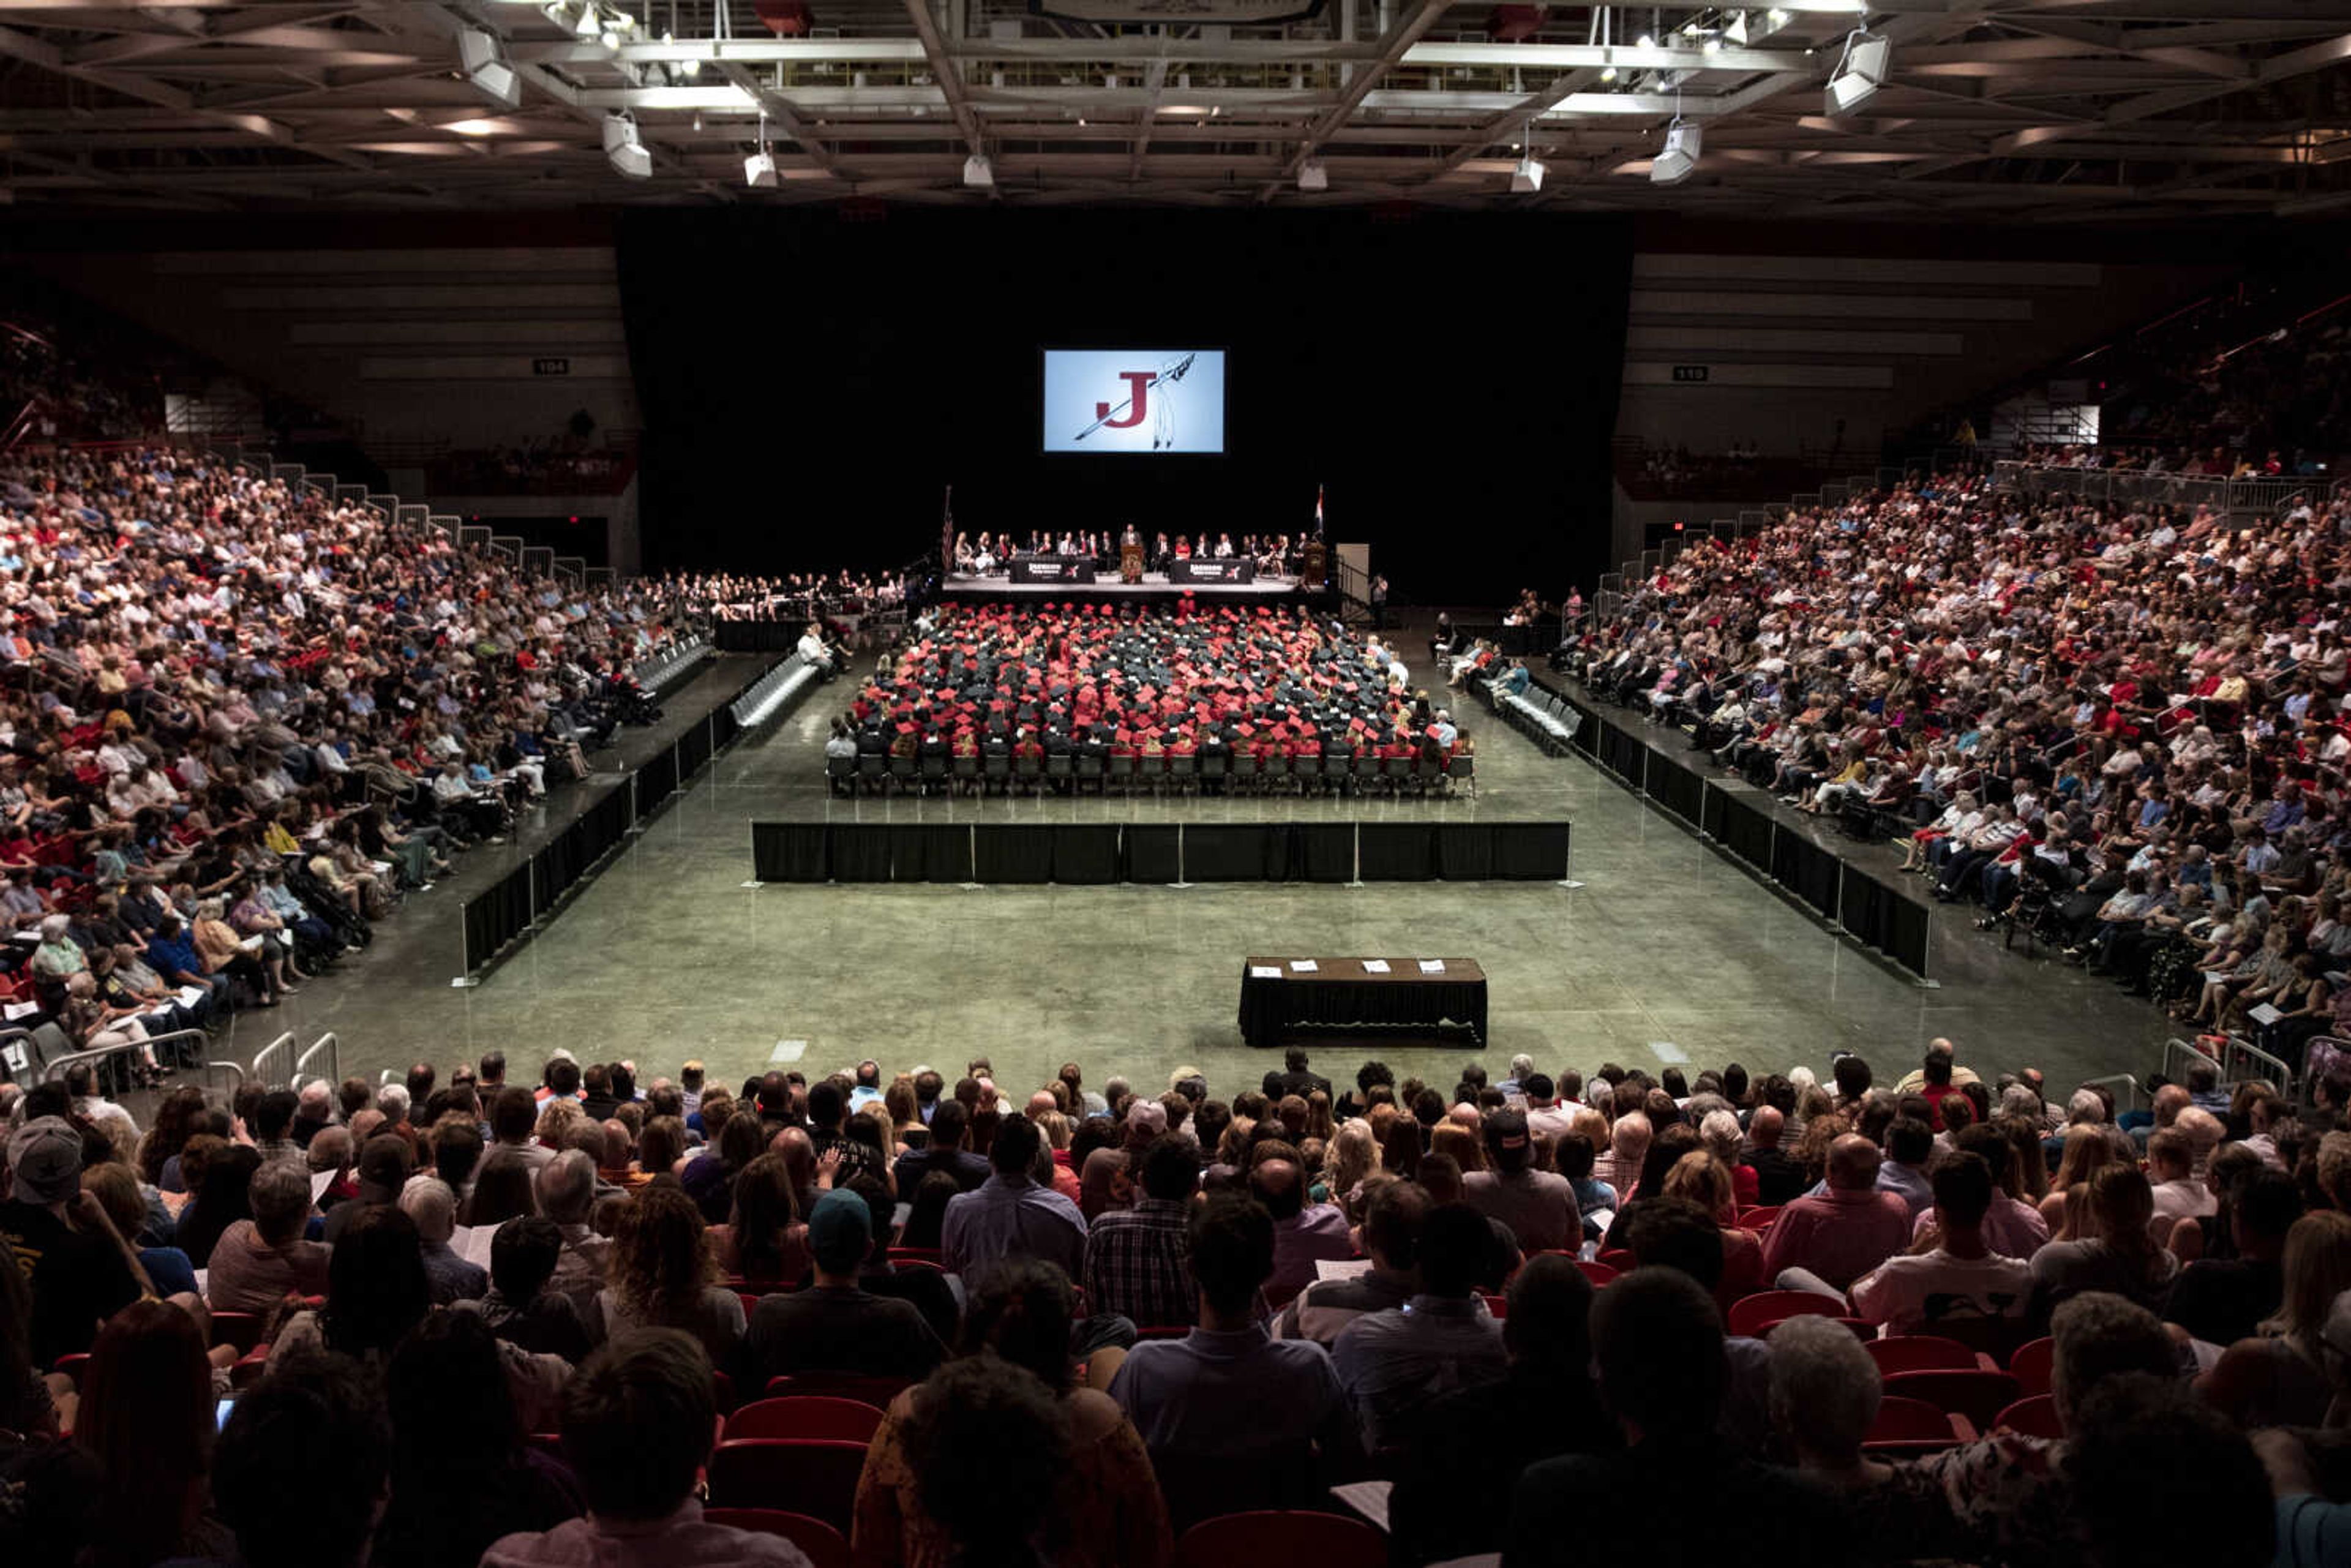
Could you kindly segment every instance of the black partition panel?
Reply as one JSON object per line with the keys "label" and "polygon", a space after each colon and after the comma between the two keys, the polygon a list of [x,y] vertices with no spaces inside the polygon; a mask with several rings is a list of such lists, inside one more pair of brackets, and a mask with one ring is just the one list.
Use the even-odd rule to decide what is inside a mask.
{"label": "black partition panel", "polygon": [[465,902],[462,913],[465,968],[469,972],[481,967],[530,925],[534,917],[532,893],[533,864],[527,861]]}
{"label": "black partition panel", "polygon": [[1722,835],[1727,801],[1730,799],[1725,791],[1717,789],[1707,790],[1703,793],[1698,824],[1701,831],[1708,837],[1719,841]]}
{"label": "black partition panel", "polygon": [[1706,782],[1699,774],[1661,754],[1653,753],[1647,758],[1646,789],[1650,799],[1685,822],[1696,824],[1701,820]]}
{"label": "black partition panel", "polygon": [[753,824],[754,877],[760,882],[796,883],[822,883],[829,877],[828,851],[831,831],[829,824],[793,822],[757,822]]}
{"label": "black partition panel", "polygon": [[1439,823],[1435,828],[1433,847],[1437,877],[1448,881],[1480,881],[1492,879],[1494,861],[1494,834],[1488,825],[1476,823]]}
{"label": "black partition panel", "polygon": [[1637,789],[1643,786],[1651,752],[1637,735],[1611,724],[1601,725],[1599,757],[1604,765]]}
{"label": "black partition panel", "polygon": [[892,829],[884,824],[839,823],[830,825],[829,865],[831,880],[842,883],[878,883],[891,880],[893,839]]}
{"label": "black partition panel", "polygon": [[1243,881],[1277,882],[1284,879],[1288,867],[1288,825],[1280,823],[1250,824],[1216,823],[1183,826],[1183,868],[1185,880],[1195,882]]}
{"label": "black partition panel", "polygon": [[1060,828],[1038,824],[987,824],[977,826],[974,842],[972,880],[986,883],[1025,884],[1054,881],[1054,860]]}
{"label": "black partition panel", "polygon": [[1722,821],[1716,836],[1724,849],[1761,873],[1771,874],[1773,824],[1770,817],[1752,804],[1727,792],[1716,791],[1722,801]]}
{"label": "black partition panel", "polygon": [[972,827],[965,824],[900,823],[893,825],[892,880],[901,883],[925,882],[961,883],[973,881]]}
{"label": "black partition panel", "polygon": [[[1122,879],[1122,830],[1115,824],[1068,825],[1057,829],[1052,846],[1052,881],[1064,884],[1084,885],[1114,883]],[[982,875],[975,880],[987,881]]]}
{"label": "black partition panel", "polygon": [[679,737],[674,748],[676,776],[680,782],[690,779],[713,755],[713,745],[710,726],[705,722],[690,727]]}
{"label": "black partition panel", "polygon": [[1489,880],[1546,881],[1562,879],[1567,875],[1571,832],[1567,822],[1507,822],[1485,824],[1492,843]]}
{"label": "black partition panel", "polygon": [[1834,855],[1796,831],[1782,831],[1775,835],[1771,853],[1771,873],[1775,881],[1824,915],[1834,920],[1838,912],[1841,863]]}
{"label": "black partition panel", "polygon": [[1845,930],[1865,945],[1883,953],[1915,973],[1926,974],[1927,938],[1931,918],[1929,906],[1850,862],[1843,866],[1839,921]]}
{"label": "black partition panel", "polygon": [[1415,882],[1433,880],[1437,873],[1434,822],[1365,822],[1358,825],[1361,879],[1366,882]]}
{"label": "black partition panel", "polygon": [[636,806],[640,820],[652,815],[676,788],[679,781],[676,761],[676,751],[674,747],[663,749],[651,758],[637,770]]}
{"label": "black partition panel", "polygon": [[1355,879],[1355,824],[1349,822],[1303,822],[1292,826],[1293,845],[1298,862],[1293,869],[1298,879],[1312,883],[1344,883]]}
{"label": "black partition panel", "polygon": [[1170,824],[1129,825],[1123,835],[1125,881],[1137,883],[1171,883],[1179,880],[1179,828]]}

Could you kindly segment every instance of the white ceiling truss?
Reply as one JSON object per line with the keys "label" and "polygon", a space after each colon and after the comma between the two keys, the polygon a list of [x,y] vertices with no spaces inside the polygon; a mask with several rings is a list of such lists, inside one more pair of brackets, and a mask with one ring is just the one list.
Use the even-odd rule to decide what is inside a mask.
{"label": "white ceiling truss", "polygon": [[[2073,223],[2289,215],[2351,209],[2351,0],[1785,0],[1780,7],[1504,6],[1538,23],[1520,42],[1495,38],[1491,0],[1328,0],[1302,21],[1106,26],[1034,15],[1016,0],[807,0],[808,36],[775,37],[747,0],[598,0],[632,25],[584,35],[540,5],[489,0],[231,3],[227,0],[0,0],[0,199],[80,207],[490,209],[604,204],[890,200],[1043,204],[1124,200],[1218,205],[1394,203],[1937,221]],[[1848,32],[1862,24],[1893,42],[1891,78],[1851,117],[1828,118],[1821,93]],[[496,105],[458,70],[457,36],[466,26],[495,33],[521,83],[518,107]],[[1653,187],[1647,163],[1676,113],[1704,126],[1704,157],[1688,183]],[[601,152],[601,121],[613,110],[630,112],[655,162],[651,180],[622,181]],[[774,189],[745,189],[741,169],[763,120],[780,177]],[[1510,171],[1527,152],[1547,166],[1540,193],[1512,194]],[[994,189],[966,187],[966,159],[990,160]],[[1311,158],[1328,189],[1302,193],[1297,176]]]}

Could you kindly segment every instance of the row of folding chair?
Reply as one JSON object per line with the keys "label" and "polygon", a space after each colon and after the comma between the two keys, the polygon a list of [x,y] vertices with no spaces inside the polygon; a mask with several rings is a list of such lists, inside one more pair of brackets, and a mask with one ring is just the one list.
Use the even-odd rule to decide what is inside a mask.
{"label": "row of folding chair", "polygon": [[1443,765],[1413,758],[1268,757],[1185,754],[1092,758],[1063,753],[1037,758],[972,757],[888,758],[874,754],[828,758],[827,772],[834,793],[927,793],[950,791],[1032,795],[1046,791],[1129,795],[1142,793],[1353,794],[1441,794],[1459,790],[1474,794],[1474,756],[1462,753]]}
{"label": "row of folding chair", "polygon": [[1522,691],[1514,692],[1497,686],[1493,691],[1497,710],[1516,728],[1528,735],[1550,756],[1563,755],[1571,747],[1583,717],[1555,693],[1531,684]]}

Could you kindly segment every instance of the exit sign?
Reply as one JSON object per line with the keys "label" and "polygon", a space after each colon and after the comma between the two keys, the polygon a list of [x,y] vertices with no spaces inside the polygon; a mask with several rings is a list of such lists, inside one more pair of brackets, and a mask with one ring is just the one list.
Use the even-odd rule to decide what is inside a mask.
{"label": "exit sign", "polygon": [[1672,381],[1677,383],[1703,383],[1708,381],[1709,367],[1703,364],[1677,364],[1672,367]]}
{"label": "exit sign", "polygon": [[538,357],[532,360],[533,373],[538,376],[568,376],[570,369],[569,357]]}

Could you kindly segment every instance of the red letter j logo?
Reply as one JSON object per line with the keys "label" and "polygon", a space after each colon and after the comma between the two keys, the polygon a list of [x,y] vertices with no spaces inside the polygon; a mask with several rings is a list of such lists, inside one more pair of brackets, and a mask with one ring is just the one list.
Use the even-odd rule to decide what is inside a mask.
{"label": "red letter j logo", "polygon": [[1096,402],[1096,415],[1104,428],[1122,429],[1131,428],[1140,423],[1146,415],[1148,388],[1154,377],[1154,371],[1122,371],[1119,376],[1130,387],[1130,395],[1124,405],[1124,418],[1112,418],[1113,405],[1105,402]]}

